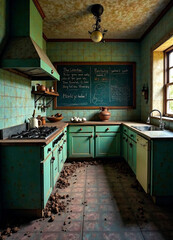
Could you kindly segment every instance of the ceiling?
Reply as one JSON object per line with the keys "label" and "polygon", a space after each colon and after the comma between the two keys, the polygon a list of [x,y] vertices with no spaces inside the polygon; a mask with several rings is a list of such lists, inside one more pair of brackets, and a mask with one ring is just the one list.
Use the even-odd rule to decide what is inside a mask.
{"label": "ceiling", "polygon": [[96,23],[93,15],[88,9],[91,5],[96,4],[100,4],[104,7],[104,11],[101,17],[101,27],[108,30],[105,36],[105,39],[139,39],[145,32],[155,20],[171,0],[98,0],[38,0],[39,3],[46,17],[44,18],[43,27],[43,31],[48,39],[89,39],[90,37],[87,31],[92,31],[92,25]]}

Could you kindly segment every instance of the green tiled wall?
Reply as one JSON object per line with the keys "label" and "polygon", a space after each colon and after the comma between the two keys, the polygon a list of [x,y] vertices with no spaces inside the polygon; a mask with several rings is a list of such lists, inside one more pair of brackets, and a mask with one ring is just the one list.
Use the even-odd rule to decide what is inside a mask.
{"label": "green tiled wall", "polygon": [[[111,114],[111,120],[140,120],[140,101],[141,99],[140,94],[141,86],[140,63],[140,44],[137,42],[108,42],[104,44],[103,43],[83,42],[47,42],[47,53],[50,58],[53,62],[84,61],[84,62],[89,61],[93,62],[96,61],[102,61],[100,62],[107,61],[136,62],[136,109],[132,110],[110,110]],[[49,108],[47,111],[47,115],[51,115],[60,112],[63,114],[65,120],[69,120],[73,116],[86,117],[88,121],[92,119],[94,120],[98,118],[99,110],[53,110],[53,108]]]}
{"label": "green tiled wall", "polygon": [[[158,23],[146,37],[145,37],[141,43],[141,70],[142,84],[147,83],[150,88],[151,72],[151,48],[168,34],[171,33],[173,34],[173,23],[172,25],[173,19],[173,6],[166,14]],[[148,113],[149,113],[150,109],[150,103],[151,99],[150,98],[148,103],[147,105],[142,97],[141,104],[141,120],[146,121]],[[169,123],[167,122],[166,124],[171,127]]]}
{"label": "green tiled wall", "polygon": [[[31,81],[27,79],[9,72],[4,70],[0,69],[0,129],[5,128],[23,123],[31,117],[33,112],[34,106],[34,96],[31,95]],[[40,114],[45,116],[45,112],[41,113],[40,111],[36,110],[36,115]]]}

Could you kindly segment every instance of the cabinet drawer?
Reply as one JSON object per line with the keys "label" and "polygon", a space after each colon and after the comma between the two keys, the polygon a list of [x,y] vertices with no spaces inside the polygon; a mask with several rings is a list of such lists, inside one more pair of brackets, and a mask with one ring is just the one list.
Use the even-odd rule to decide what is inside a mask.
{"label": "cabinet drawer", "polygon": [[96,132],[109,132],[107,133],[112,132],[119,132],[120,130],[120,125],[115,125],[113,126],[96,126]]}
{"label": "cabinet drawer", "polygon": [[94,126],[83,126],[79,125],[81,126],[69,126],[69,132],[77,133],[84,132],[94,132]]}
{"label": "cabinet drawer", "polygon": [[127,127],[123,125],[122,132],[123,130],[123,134],[124,132],[127,136],[129,131],[128,127]]}
{"label": "cabinet drawer", "polygon": [[128,131],[128,136],[136,142],[137,134],[133,131],[130,129]]}
{"label": "cabinet drawer", "polygon": [[42,155],[43,159],[42,160],[47,158],[47,156],[51,153],[52,149],[53,151],[52,142],[51,142],[42,149],[43,151]]}

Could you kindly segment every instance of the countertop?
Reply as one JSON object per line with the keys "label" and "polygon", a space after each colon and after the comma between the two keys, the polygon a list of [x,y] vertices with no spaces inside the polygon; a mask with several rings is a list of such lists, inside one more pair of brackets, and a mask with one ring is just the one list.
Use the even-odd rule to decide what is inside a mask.
{"label": "countertop", "polygon": [[29,140],[31,139],[20,140],[8,139],[0,140],[0,144],[3,145],[19,145],[23,144],[32,145],[38,144],[39,145],[46,145],[49,143],[57,136],[63,131],[63,129],[69,125],[77,126],[82,125],[108,125],[118,125],[122,124],[126,126],[131,128],[133,130],[138,134],[149,140],[156,139],[173,139],[173,132],[169,131],[170,130],[156,131],[141,131],[131,126],[148,126],[147,124],[143,123],[134,122],[120,121],[88,121],[81,123],[74,123],[67,121],[68,122],[61,121],[60,122],[46,123],[45,127],[46,126],[50,126],[48,127],[55,126],[59,129],[56,132],[46,139],[38,139]]}

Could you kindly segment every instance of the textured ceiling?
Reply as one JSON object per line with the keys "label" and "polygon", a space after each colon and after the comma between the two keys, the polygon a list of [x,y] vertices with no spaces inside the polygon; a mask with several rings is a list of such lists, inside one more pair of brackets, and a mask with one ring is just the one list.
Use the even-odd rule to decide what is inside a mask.
{"label": "textured ceiling", "polygon": [[153,22],[170,1],[171,0],[98,0],[38,0],[46,17],[45,17],[43,26],[43,31],[48,39],[89,39],[88,31],[92,31],[92,26],[95,22],[94,16],[88,10],[89,7],[94,4],[100,4],[104,7],[104,11],[101,17],[101,27],[108,30],[105,36],[105,39],[139,39]]}

